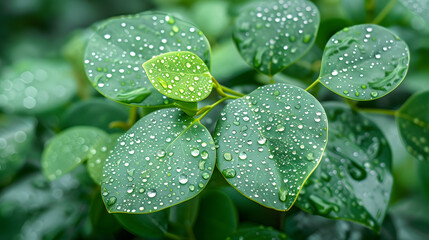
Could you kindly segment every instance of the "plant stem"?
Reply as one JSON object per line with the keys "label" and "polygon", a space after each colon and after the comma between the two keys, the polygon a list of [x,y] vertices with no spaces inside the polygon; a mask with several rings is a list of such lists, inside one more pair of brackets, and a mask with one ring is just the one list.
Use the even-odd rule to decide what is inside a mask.
{"label": "plant stem", "polygon": [[377,24],[379,24],[390,12],[396,4],[397,2],[397,0],[390,0],[385,6],[381,12],[376,16],[372,23]]}
{"label": "plant stem", "polygon": [[129,114],[129,118],[127,122],[117,121],[111,122],[109,125],[110,128],[121,128],[125,130],[127,130],[132,127],[135,123],[137,118],[138,107],[134,106],[131,106]]}
{"label": "plant stem", "polygon": [[237,99],[238,97],[233,96],[229,95],[221,99],[214,103],[215,104],[205,106],[198,110],[198,111],[195,116],[202,115],[195,120],[195,121],[199,121],[203,118],[215,107],[226,100],[231,99]]}
{"label": "plant stem", "polygon": [[386,115],[397,116],[397,111],[395,110],[385,109],[381,109],[365,108],[357,108],[358,112],[359,111],[370,113],[382,114]]}
{"label": "plant stem", "polygon": [[169,232],[166,232],[165,235],[166,237],[171,239],[178,240],[185,240],[185,238]]}
{"label": "plant stem", "polygon": [[245,96],[245,94],[240,93],[233,90],[229,88],[222,85],[220,85],[222,89],[224,92],[232,94],[236,96],[241,97]]}
{"label": "plant stem", "polygon": [[319,79],[316,79],[312,84],[305,89],[305,91],[309,91],[311,89],[316,85],[319,83]]}
{"label": "plant stem", "polygon": [[272,75],[268,76],[270,77],[270,84],[275,84],[274,77]]}

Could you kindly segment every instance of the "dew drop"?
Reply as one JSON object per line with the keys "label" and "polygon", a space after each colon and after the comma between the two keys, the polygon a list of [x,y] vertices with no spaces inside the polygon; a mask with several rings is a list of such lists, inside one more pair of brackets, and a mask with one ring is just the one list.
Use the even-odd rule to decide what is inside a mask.
{"label": "dew drop", "polygon": [[247,154],[244,152],[240,152],[239,157],[242,161],[243,160],[247,159]]}
{"label": "dew drop", "polygon": [[188,181],[188,177],[187,175],[182,173],[182,174],[179,175],[179,183],[182,184],[186,184]]}
{"label": "dew drop", "polygon": [[113,196],[109,198],[107,202],[107,205],[110,206],[114,205],[116,203],[117,199],[117,198]]}
{"label": "dew drop", "polygon": [[154,189],[150,189],[147,194],[149,198],[154,198],[157,194],[156,190]]}
{"label": "dew drop", "polygon": [[232,160],[232,156],[231,153],[224,153],[223,156],[225,160],[230,161]]}
{"label": "dew drop", "polygon": [[235,169],[231,168],[226,168],[228,169],[224,169],[222,172],[222,173],[225,177],[226,178],[234,178],[236,175],[236,173]]}

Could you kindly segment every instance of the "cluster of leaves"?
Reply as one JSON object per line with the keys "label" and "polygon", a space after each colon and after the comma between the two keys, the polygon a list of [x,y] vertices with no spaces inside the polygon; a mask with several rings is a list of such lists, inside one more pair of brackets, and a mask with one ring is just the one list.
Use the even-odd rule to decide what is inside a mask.
{"label": "cluster of leaves", "polygon": [[[30,191],[29,196],[44,196],[51,191],[55,199],[63,200],[64,206],[46,213],[45,219],[73,212],[64,223],[49,223],[50,227],[36,233],[61,236],[57,229],[82,221],[84,212],[88,212],[91,231],[109,234],[118,231],[117,222],[130,233],[140,237],[182,239],[275,239],[321,237],[348,238],[352,232],[357,239],[377,238],[378,234],[391,239],[408,234],[396,230],[393,221],[391,216],[408,214],[399,208],[388,215],[393,185],[392,162],[395,153],[388,135],[367,112],[394,115],[402,142],[409,154],[420,161],[423,177],[429,160],[429,90],[421,91],[401,102],[398,110],[371,108],[368,101],[390,96],[406,77],[414,48],[397,36],[402,32],[380,26],[397,7],[419,20],[425,30],[429,24],[423,9],[429,9],[429,1],[372,1],[380,10],[365,1],[341,1],[352,22],[337,27],[332,35],[317,5],[307,0],[271,0],[242,4],[231,28],[232,40],[212,53],[211,42],[198,27],[174,14],[152,11],[101,20],[70,39],[63,52],[71,64],[45,59],[20,61],[3,69],[0,81],[0,109],[9,115],[0,115],[0,179],[10,179],[20,169],[31,151],[36,132],[44,132],[44,136],[37,140],[42,146],[41,160],[35,163],[52,183],[46,182],[40,174],[31,175],[0,196],[2,202],[7,203],[0,213],[5,216],[17,210],[22,191]],[[91,205],[78,209],[84,203],[66,198],[80,184],[90,181],[98,186],[92,194],[90,188],[81,190],[91,197]],[[76,102],[55,120],[56,111],[71,102],[76,92],[83,98],[96,94],[91,87],[107,99],[93,98]],[[46,208],[51,202],[42,200],[21,211],[25,213]],[[370,16],[357,24],[352,21],[361,7]],[[237,219],[237,211],[242,219],[266,225],[245,224]],[[60,132],[54,135],[51,124],[56,121]],[[230,56],[233,48],[237,49],[237,56]],[[265,215],[272,218],[268,220],[257,220]],[[36,185],[36,190],[28,187],[28,183]]]}

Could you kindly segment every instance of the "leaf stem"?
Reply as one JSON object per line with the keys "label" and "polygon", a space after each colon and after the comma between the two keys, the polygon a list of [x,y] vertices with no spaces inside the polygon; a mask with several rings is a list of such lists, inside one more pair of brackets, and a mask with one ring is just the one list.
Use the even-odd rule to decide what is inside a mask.
{"label": "leaf stem", "polygon": [[272,75],[268,76],[270,77],[270,84],[275,84],[274,77]]}
{"label": "leaf stem", "polygon": [[[212,76],[212,80],[215,88],[220,96],[225,97],[232,97],[236,98],[244,96],[244,94],[242,94],[219,84],[216,79]],[[230,95],[225,93],[226,92],[236,95],[234,96]]]}
{"label": "leaf stem", "polygon": [[222,89],[224,92],[232,94],[236,96],[241,97],[245,96],[245,94],[240,93],[233,90],[229,88],[222,85],[220,85]]}
{"label": "leaf stem", "polygon": [[127,130],[132,127],[135,123],[137,119],[137,117],[138,107],[134,106],[131,106],[129,114],[129,118],[127,122],[117,121],[112,122],[109,124],[109,128],[121,128],[125,130]]}
{"label": "leaf stem", "polygon": [[385,6],[382,10],[375,18],[372,23],[374,24],[378,24],[382,21],[384,20],[384,19],[390,12],[396,4],[397,2],[397,0],[390,0]]}
{"label": "leaf stem", "polygon": [[238,97],[233,96],[229,95],[219,100],[211,105],[209,105],[205,106],[198,110],[198,111],[195,116],[202,115],[196,119],[195,120],[195,121],[199,121],[203,118],[215,107],[226,100],[231,99],[237,99]]}
{"label": "leaf stem", "polygon": [[397,116],[398,112],[399,111],[387,109],[382,109],[366,108],[356,108],[358,111],[370,113],[382,114],[386,115]]}
{"label": "leaf stem", "polygon": [[317,79],[309,86],[305,89],[305,91],[309,91],[311,89],[320,82],[319,79],[320,78]]}
{"label": "leaf stem", "polygon": [[166,231],[165,236],[171,239],[178,240],[184,240],[187,238],[182,237],[172,233],[168,232],[167,233]]}

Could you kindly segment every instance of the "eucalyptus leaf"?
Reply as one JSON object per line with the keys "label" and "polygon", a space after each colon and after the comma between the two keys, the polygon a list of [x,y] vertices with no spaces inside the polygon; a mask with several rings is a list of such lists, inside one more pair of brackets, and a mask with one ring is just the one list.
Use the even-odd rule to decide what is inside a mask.
{"label": "eucalyptus leaf", "polygon": [[90,152],[91,147],[95,144],[98,139],[107,137],[105,132],[95,127],[83,126],[77,126],[66,130],[57,135],[49,141],[43,152],[42,159],[42,169],[45,176],[50,180],[54,180],[66,174],[88,159],[91,153]]}
{"label": "eucalyptus leaf", "polygon": [[128,231],[133,234],[142,237],[149,237],[153,238],[162,237],[167,233],[168,224],[167,226],[168,214],[168,210],[158,212],[149,214],[113,214],[121,225],[123,227]]}
{"label": "eucalyptus leaf", "polygon": [[6,116],[0,115],[0,181],[7,177],[12,176],[24,163],[27,156],[27,153],[31,146],[34,138],[36,123],[35,119],[31,118],[20,117],[9,115]]}
{"label": "eucalyptus leaf", "polygon": [[425,91],[416,94],[407,100],[397,112],[396,117],[401,138],[406,146],[407,151],[416,158],[423,161],[429,162],[429,114],[428,116],[429,108],[429,91]]}
{"label": "eucalyptus leaf", "polygon": [[360,223],[374,230],[379,232],[385,216],[389,202],[393,183],[393,178],[391,172],[391,162],[392,156],[388,142],[379,128],[371,121],[362,115],[353,111],[343,104],[337,103],[328,103],[323,105],[327,114],[329,123],[328,144],[324,155],[318,168],[309,178],[299,196],[295,205],[308,212],[330,218],[347,220]]}
{"label": "eucalyptus leaf", "polygon": [[163,109],[152,113],[139,120],[132,128],[119,138],[113,152],[107,160],[103,168],[102,195],[107,208],[110,213],[118,212],[143,213],[155,212],[175,205],[194,197],[205,187],[212,173],[215,162],[215,148],[213,140],[207,129],[197,120],[176,109]]}
{"label": "eucalyptus leaf", "polygon": [[215,141],[218,146],[217,153],[217,166],[229,183],[246,197],[267,207],[279,210],[289,210],[294,203],[304,183],[317,166],[321,158],[327,142],[327,121],[325,111],[317,100],[311,95],[302,89],[289,84],[275,84],[261,87],[244,97],[230,102],[222,112],[215,130]]}
{"label": "eucalyptus leaf", "polygon": [[157,90],[168,97],[178,100],[188,102],[197,102],[206,98],[211,92],[213,84],[209,70],[202,59],[191,52],[184,51],[180,52],[171,52],[159,55],[149,60],[142,65],[150,81],[155,88]]}
{"label": "eucalyptus leaf", "polygon": [[174,206],[170,208],[170,212],[168,221],[169,225],[169,232],[178,233],[175,235],[186,236],[190,237],[190,233],[197,219],[199,208],[200,198],[198,196],[194,198]]}
{"label": "eucalyptus leaf", "polygon": [[429,0],[400,0],[401,3],[411,11],[415,14],[423,18],[428,25],[429,22],[429,14],[428,16],[429,8]]}
{"label": "eucalyptus leaf", "polygon": [[142,66],[143,63],[155,56],[172,51],[191,51],[201,58],[208,66],[210,61],[210,47],[207,40],[200,30],[193,25],[169,15],[162,13],[147,12],[139,14],[112,18],[98,24],[94,34],[90,38],[86,49],[84,62],[87,75],[94,86],[101,94],[118,102],[140,106],[154,106],[168,104],[173,100],[164,97],[151,85]]}
{"label": "eucalyptus leaf", "polygon": [[200,205],[197,219],[194,228],[194,232],[197,239],[214,240],[220,239],[224,239],[236,230],[238,223],[238,218],[236,210],[234,205],[231,199],[225,193],[218,190],[213,190],[202,193],[201,198]]}
{"label": "eucalyptus leaf", "polygon": [[90,152],[91,153],[88,158],[87,162],[87,166],[88,172],[90,176],[97,184],[101,185],[103,168],[105,161],[112,152],[116,144],[117,139],[120,137],[120,134],[110,134],[110,135],[102,137],[95,142],[91,147]]}
{"label": "eucalyptus leaf", "polygon": [[19,113],[29,115],[46,113],[62,106],[70,100],[74,95],[76,91],[76,85],[74,81],[70,67],[65,62],[42,59],[29,59],[22,60],[9,67],[4,69],[0,77],[0,108],[7,112]]}
{"label": "eucalyptus leaf", "polygon": [[402,81],[407,73],[409,61],[409,51],[406,43],[394,34],[385,28],[374,24],[363,24],[345,28],[337,33],[328,41],[323,54],[319,81],[329,89],[337,94],[350,99],[361,101],[379,99],[395,89]]}
{"label": "eucalyptus leaf", "polygon": [[305,0],[283,0],[275,1],[269,0],[249,4],[244,10],[242,10],[235,23],[233,37],[240,53],[246,62],[256,70],[267,75],[271,76],[283,70],[288,66],[292,64],[305,54],[311,47],[315,40],[320,20],[320,15],[318,9],[312,2]]}
{"label": "eucalyptus leaf", "polygon": [[271,227],[258,226],[260,227],[257,227],[243,228],[227,237],[226,240],[241,240],[245,239],[246,240],[270,240],[277,239],[275,240],[287,239],[287,238],[286,234],[274,229]]}

